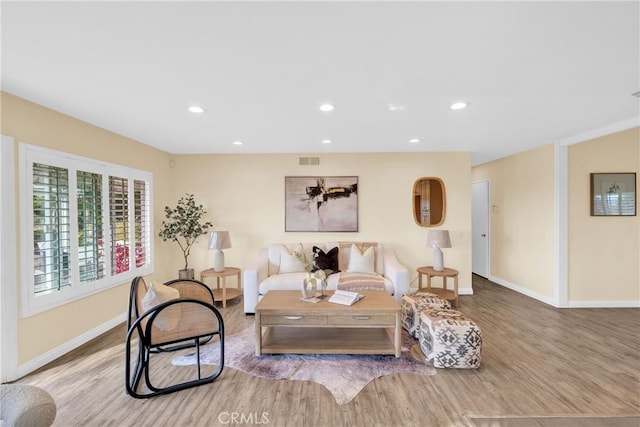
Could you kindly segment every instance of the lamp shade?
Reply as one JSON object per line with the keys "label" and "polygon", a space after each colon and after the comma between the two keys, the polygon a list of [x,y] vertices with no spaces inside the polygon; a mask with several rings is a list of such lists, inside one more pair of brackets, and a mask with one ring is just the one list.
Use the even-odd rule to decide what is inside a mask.
{"label": "lamp shade", "polygon": [[209,249],[213,250],[217,250],[228,249],[232,247],[231,245],[230,236],[228,231],[214,231],[210,233],[209,244]]}
{"label": "lamp shade", "polygon": [[428,247],[439,248],[451,248],[451,243],[449,234],[449,230],[432,230],[428,231],[427,244]]}

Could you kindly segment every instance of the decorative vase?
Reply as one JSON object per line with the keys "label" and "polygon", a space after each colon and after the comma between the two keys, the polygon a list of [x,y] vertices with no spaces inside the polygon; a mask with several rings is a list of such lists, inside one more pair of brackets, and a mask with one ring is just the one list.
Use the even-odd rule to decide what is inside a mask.
{"label": "decorative vase", "polygon": [[316,297],[317,285],[315,278],[308,278],[310,279],[305,279],[305,285],[308,297]]}
{"label": "decorative vase", "polygon": [[179,279],[188,279],[193,280],[195,276],[194,275],[194,269],[192,268],[188,269],[183,269],[179,270]]}

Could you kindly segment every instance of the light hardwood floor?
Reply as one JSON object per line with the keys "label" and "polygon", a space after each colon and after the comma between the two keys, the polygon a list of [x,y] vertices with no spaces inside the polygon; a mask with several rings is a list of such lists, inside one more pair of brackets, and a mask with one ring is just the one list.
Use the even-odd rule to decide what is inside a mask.
{"label": "light hardwood floor", "polygon": [[[479,324],[484,335],[482,367],[478,370],[439,370],[436,376],[397,374],[380,378],[370,383],[349,405],[335,405],[332,395],[320,385],[310,382],[269,380],[254,377],[226,367],[220,378],[212,384],[146,400],[129,398],[124,392],[124,325],[111,331],[17,382],[41,386],[52,394],[59,408],[55,426],[192,426],[251,425],[300,426],[474,426],[473,417],[496,417],[587,416],[596,417],[596,425],[601,416],[640,416],[640,309],[556,309],[480,278],[474,276],[474,296],[460,296],[460,309]],[[239,331],[253,323],[253,316],[244,316],[241,300],[221,309],[228,335]],[[519,424],[492,421],[479,425],[494,426]],[[164,375],[172,377],[175,368],[168,365]],[[610,418],[602,421],[602,426],[615,424]]]}

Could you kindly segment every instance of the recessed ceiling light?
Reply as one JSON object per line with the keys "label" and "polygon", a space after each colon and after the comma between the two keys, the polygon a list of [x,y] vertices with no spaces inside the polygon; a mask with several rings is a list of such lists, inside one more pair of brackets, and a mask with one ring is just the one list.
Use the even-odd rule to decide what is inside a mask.
{"label": "recessed ceiling light", "polygon": [[413,138],[408,141],[413,144],[420,142],[421,141],[417,138]]}
{"label": "recessed ceiling light", "polygon": [[402,111],[406,109],[407,108],[406,105],[402,105],[390,103],[387,106],[390,111]]}
{"label": "recessed ceiling light", "polygon": [[334,105],[326,103],[327,104],[323,104],[320,106],[320,110],[326,112],[332,111],[335,109]]}
{"label": "recessed ceiling light", "polygon": [[463,109],[467,107],[467,103],[462,101],[458,102],[456,102],[452,104],[450,108],[453,110],[458,110]]}
{"label": "recessed ceiling light", "polygon": [[189,107],[188,106],[188,111],[198,114],[204,113],[205,109],[204,108],[199,106],[194,105]]}
{"label": "recessed ceiling light", "polygon": [[233,142],[233,145],[240,146],[244,144],[242,143],[244,142],[240,141],[237,140]]}
{"label": "recessed ceiling light", "polygon": [[332,142],[331,140],[327,139],[320,141],[324,144],[331,144]]}

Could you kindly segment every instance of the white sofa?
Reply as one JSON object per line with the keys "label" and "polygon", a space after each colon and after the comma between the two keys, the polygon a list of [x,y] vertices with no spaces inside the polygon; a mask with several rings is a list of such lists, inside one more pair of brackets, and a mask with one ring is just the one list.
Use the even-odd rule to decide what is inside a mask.
{"label": "white sofa", "polygon": [[[295,250],[302,252],[306,261],[312,262],[313,258],[312,248],[315,246],[327,253],[334,248],[338,248],[338,265],[340,272],[328,276],[327,283],[327,290],[337,290],[341,275],[346,279],[348,275],[355,272],[366,273],[384,278],[384,289],[393,296],[400,305],[403,295],[409,291],[409,276],[408,271],[397,259],[393,250],[385,247],[378,242],[342,242],[307,243],[295,243],[271,244],[267,247],[260,249],[258,253],[244,270],[243,276],[244,298],[244,310],[246,314],[255,313],[255,307],[264,294],[271,290],[301,290],[302,284],[308,275],[303,265],[294,265],[296,261],[292,255]],[[373,248],[373,271],[361,271],[353,268],[353,262],[365,260],[365,253],[371,255],[369,248]],[[349,257],[354,243],[359,251],[358,256]]]}

